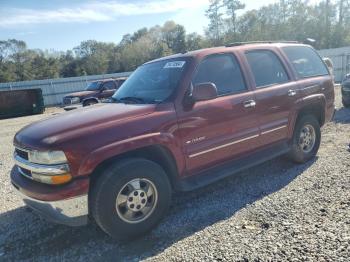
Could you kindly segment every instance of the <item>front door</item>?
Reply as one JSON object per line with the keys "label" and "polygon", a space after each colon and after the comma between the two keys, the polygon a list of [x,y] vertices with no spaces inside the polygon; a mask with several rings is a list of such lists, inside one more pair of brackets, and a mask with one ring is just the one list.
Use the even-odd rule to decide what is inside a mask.
{"label": "front door", "polygon": [[115,85],[114,81],[108,81],[104,83],[103,82],[102,91],[100,97],[101,98],[108,98],[110,97],[115,93],[116,89],[116,83]]}
{"label": "front door", "polygon": [[178,112],[179,125],[186,157],[187,170],[190,174],[194,174],[204,169],[237,157],[243,153],[253,149],[257,144],[259,129],[256,116],[255,101],[253,92],[248,89],[245,83],[240,66],[235,56],[229,52],[224,54],[211,55],[202,60],[198,67],[196,72],[193,77],[192,82],[193,86],[200,83],[210,82],[216,85],[218,93],[218,97],[209,101],[196,102],[191,108]]}

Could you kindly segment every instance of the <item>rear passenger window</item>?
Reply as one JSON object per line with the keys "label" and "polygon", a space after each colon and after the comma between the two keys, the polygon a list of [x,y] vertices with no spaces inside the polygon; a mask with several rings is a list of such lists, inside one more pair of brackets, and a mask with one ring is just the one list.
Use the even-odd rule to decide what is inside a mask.
{"label": "rear passenger window", "polygon": [[317,54],[316,51],[311,48],[303,46],[292,46],[288,47],[284,47],[282,48],[288,58],[291,62],[299,77],[306,78],[316,76],[328,75],[329,74],[326,66],[321,59]]}
{"label": "rear passenger window", "polygon": [[280,60],[272,51],[266,50],[256,50],[252,51],[249,51],[245,54],[253,74],[255,79],[256,88],[260,88],[276,84],[284,83],[289,81],[287,74]]}
{"label": "rear passenger window", "polygon": [[219,97],[220,96],[234,93],[238,93],[246,90],[245,84],[240,67],[236,59],[233,55],[227,54],[222,54],[218,55],[212,55],[203,60],[199,66],[197,72],[194,77],[192,83],[194,85],[202,83],[210,82],[215,84],[217,88]]}
{"label": "rear passenger window", "polygon": [[105,82],[103,86],[103,88],[109,90],[116,89],[115,84],[111,81],[107,81],[109,82]]}

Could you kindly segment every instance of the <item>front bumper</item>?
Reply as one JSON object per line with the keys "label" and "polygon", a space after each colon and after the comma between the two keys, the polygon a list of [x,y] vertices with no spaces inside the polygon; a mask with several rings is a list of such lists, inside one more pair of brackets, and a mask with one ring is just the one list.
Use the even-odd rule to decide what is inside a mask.
{"label": "front bumper", "polygon": [[84,106],[81,104],[73,104],[71,105],[65,106],[62,108],[66,111],[69,111],[81,108]]}
{"label": "front bumper", "polygon": [[[79,226],[87,224],[88,220],[88,196],[87,194],[88,182],[84,179],[80,181],[73,181],[69,184],[64,186],[54,186],[41,184],[24,177],[18,170],[17,165],[12,169],[11,176],[11,181],[18,194],[26,205],[48,220],[57,223],[72,226]],[[37,199],[37,197],[42,199]]]}
{"label": "front bumper", "polygon": [[79,226],[86,225],[88,221],[88,199],[87,195],[85,195],[74,198],[58,201],[41,201],[24,195],[20,190],[16,190],[22,199],[25,204],[36,212],[43,217],[48,220],[55,223],[62,224],[70,226]]}

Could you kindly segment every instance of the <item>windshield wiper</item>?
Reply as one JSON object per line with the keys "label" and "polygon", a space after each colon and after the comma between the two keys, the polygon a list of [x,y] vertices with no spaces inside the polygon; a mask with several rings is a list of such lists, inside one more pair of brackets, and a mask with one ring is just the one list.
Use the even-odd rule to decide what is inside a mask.
{"label": "windshield wiper", "polygon": [[146,101],[142,98],[138,97],[134,97],[128,96],[130,97],[123,97],[118,99],[114,99],[117,101],[124,102],[141,103],[146,103]]}

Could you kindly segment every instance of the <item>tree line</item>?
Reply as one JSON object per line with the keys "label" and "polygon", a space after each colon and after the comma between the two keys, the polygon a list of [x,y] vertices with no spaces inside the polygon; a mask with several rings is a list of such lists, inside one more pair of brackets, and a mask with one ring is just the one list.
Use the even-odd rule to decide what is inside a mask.
{"label": "tree line", "polygon": [[144,62],[164,56],[213,46],[217,46],[233,42],[238,42],[264,40],[294,40],[302,42],[307,38],[312,38],[316,40],[314,44],[316,49],[332,48],[350,45],[350,0],[340,0],[334,1],[324,0],[315,5],[310,5],[307,0],[281,0],[277,3],[244,12],[245,4],[237,0],[211,0],[205,14],[209,21],[204,36],[194,33],[187,34],[183,26],[170,21],[161,26],[158,25],[150,28],[143,28],[131,34],[124,35],[122,39],[118,44],[101,42],[93,40],[84,41],[78,46],[65,52],[44,51],[39,49],[29,49],[24,41],[13,39],[5,41],[0,41],[0,82],[6,82],[100,74],[130,71],[135,69]]}
{"label": "tree line", "polygon": [[210,5],[207,10],[206,14],[210,22],[206,32],[206,36],[212,45],[219,45],[231,42],[239,42],[259,40],[293,40],[302,42],[307,38],[311,38],[316,40],[314,47],[318,49],[333,48],[350,45],[350,0],[322,0],[317,5],[312,5],[306,0],[280,0],[279,2],[265,6],[257,10],[251,10],[239,15],[245,7],[244,3],[238,0],[210,0]]}

